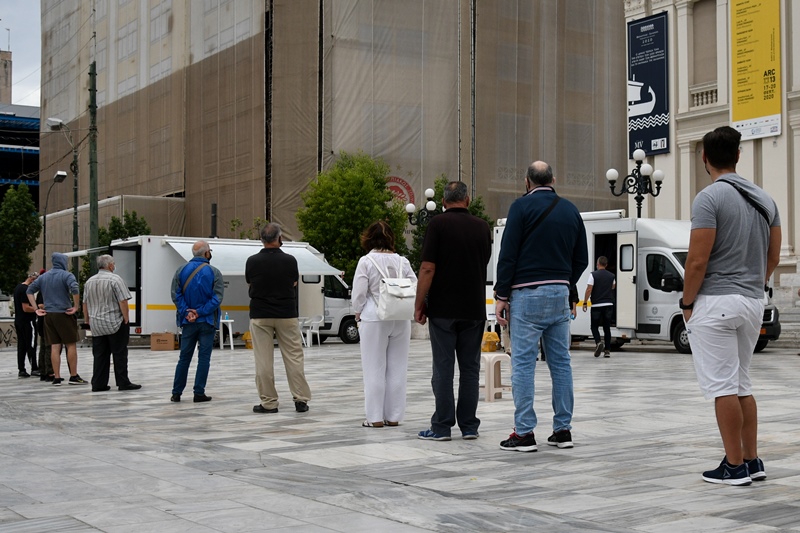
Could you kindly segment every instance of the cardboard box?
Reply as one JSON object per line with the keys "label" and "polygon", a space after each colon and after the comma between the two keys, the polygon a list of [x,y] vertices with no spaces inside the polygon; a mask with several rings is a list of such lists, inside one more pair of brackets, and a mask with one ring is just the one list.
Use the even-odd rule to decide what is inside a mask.
{"label": "cardboard box", "polygon": [[166,332],[162,333],[152,333],[150,337],[151,347],[151,351],[170,351],[179,349],[178,341],[176,335],[170,332]]}

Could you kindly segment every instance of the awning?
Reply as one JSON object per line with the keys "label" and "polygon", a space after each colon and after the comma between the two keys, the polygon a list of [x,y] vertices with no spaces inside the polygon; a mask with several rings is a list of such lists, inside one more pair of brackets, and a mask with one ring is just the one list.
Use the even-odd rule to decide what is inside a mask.
{"label": "awning", "polygon": [[[211,264],[220,270],[224,276],[244,275],[246,262],[249,257],[259,252],[263,247],[259,241],[245,242],[234,244],[214,242],[214,240],[209,241],[212,251],[212,257]],[[294,246],[286,242],[281,248],[282,251],[295,257],[298,263],[298,268],[300,275],[339,275],[341,271],[323,261],[302,245]],[[166,239],[163,241],[173,248],[186,262],[193,258],[192,249],[194,242]]]}

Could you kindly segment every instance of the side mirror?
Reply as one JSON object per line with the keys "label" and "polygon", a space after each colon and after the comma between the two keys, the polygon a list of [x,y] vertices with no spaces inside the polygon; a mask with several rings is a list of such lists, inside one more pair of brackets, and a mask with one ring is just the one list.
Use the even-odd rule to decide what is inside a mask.
{"label": "side mirror", "polygon": [[682,291],[683,289],[683,280],[679,278],[674,276],[673,274],[667,273],[662,276],[661,283],[661,290],[665,292]]}

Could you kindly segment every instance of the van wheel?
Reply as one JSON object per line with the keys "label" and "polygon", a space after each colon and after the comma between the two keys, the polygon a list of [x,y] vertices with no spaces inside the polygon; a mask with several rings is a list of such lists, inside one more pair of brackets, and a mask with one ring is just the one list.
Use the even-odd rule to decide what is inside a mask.
{"label": "van wheel", "polygon": [[692,353],[687,332],[686,331],[685,323],[680,319],[676,324],[676,325],[673,331],[673,343],[676,349],[679,353],[686,354]]}
{"label": "van wheel", "polygon": [[340,330],[340,339],[346,344],[352,344],[359,343],[360,337],[357,324],[354,318],[348,318],[343,321]]}
{"label": "van wheel", "polygon": [[766,347],[768,345],[769,341],[768,339],[759,339],[756,344],[754,350],[755,354],[756,353],[763,351]]}

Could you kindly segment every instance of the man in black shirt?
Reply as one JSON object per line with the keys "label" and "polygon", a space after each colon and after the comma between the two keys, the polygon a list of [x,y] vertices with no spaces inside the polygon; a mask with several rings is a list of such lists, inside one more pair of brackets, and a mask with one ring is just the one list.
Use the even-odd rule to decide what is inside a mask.
{"label": "man in black shirt", "polygon": [[[14,323],[17,336],[18,378],[26,378],[39,375],[39,371],[36,358],[36,351],[37,337],[35,329],[35,322],[36,318],[35,309],[29,303],[26,292],[31,282],[38,278],[38,273],[30,273],[25,281],[21,283],[15,288],[13,296],[14,297],[15,317]],[[30,375],[26,370],[25,363],[26,355],[30,362],[32,370]]]}
{"label": "man in black shirt", "polygon": [[[432,387],[435,398],[435,411],[431,418],[430,428],[419,432],[418,437],[425,440],[450,440],[451,429],[457,422],[464,439],[477,439],[480,421],[476,415],[479,393],[481,343],[486,319],[486,287],[487,265],[491,252],[491,231],[486,221],[470,214],[467,209],[469,202],[466,184],[454,181],[446,184],[442,201],[446,211],[430,220],[424,239],[415,305],[415,321],[424,325],[428,317],[433,361]],[[460,371],[457,407],[453,391],[454,367],[456,360]]]}
{"label": "man in black shirt", "polygon": [[[600,256],[597,261],[597,269],[589,275],[582,309],[586,312],[589,299],[592,303],[591,312],[591,330],[596,346],[593,356],[598,357],[602,352],[606,358],[610,357],[611,334],[610,329],[613,318],[614,304],[613,291],[615,287],[615,275],[607,270],[608,262],[606,256]],[[600,340],[599,326],[603,326],[604,342]]]}
{"label": "man in black shirt", "polygon": [[245,279],[249,286],[250,306],[250,324],[255,360],[255,380],[261,403],[252,407],[255,413],[278,413],[278,396],[274,382],[274,349],[273,336],[277,337],[295,407],[297,412],[307,412],[311,393],[304,374],[304,358],[298,320],[297,287],[299,275],[296,258],[280,250],[282,243],[280,226],[271,222],[260,230],[260,237],[264,247],[259,253],[248,258],[245,270]]}

